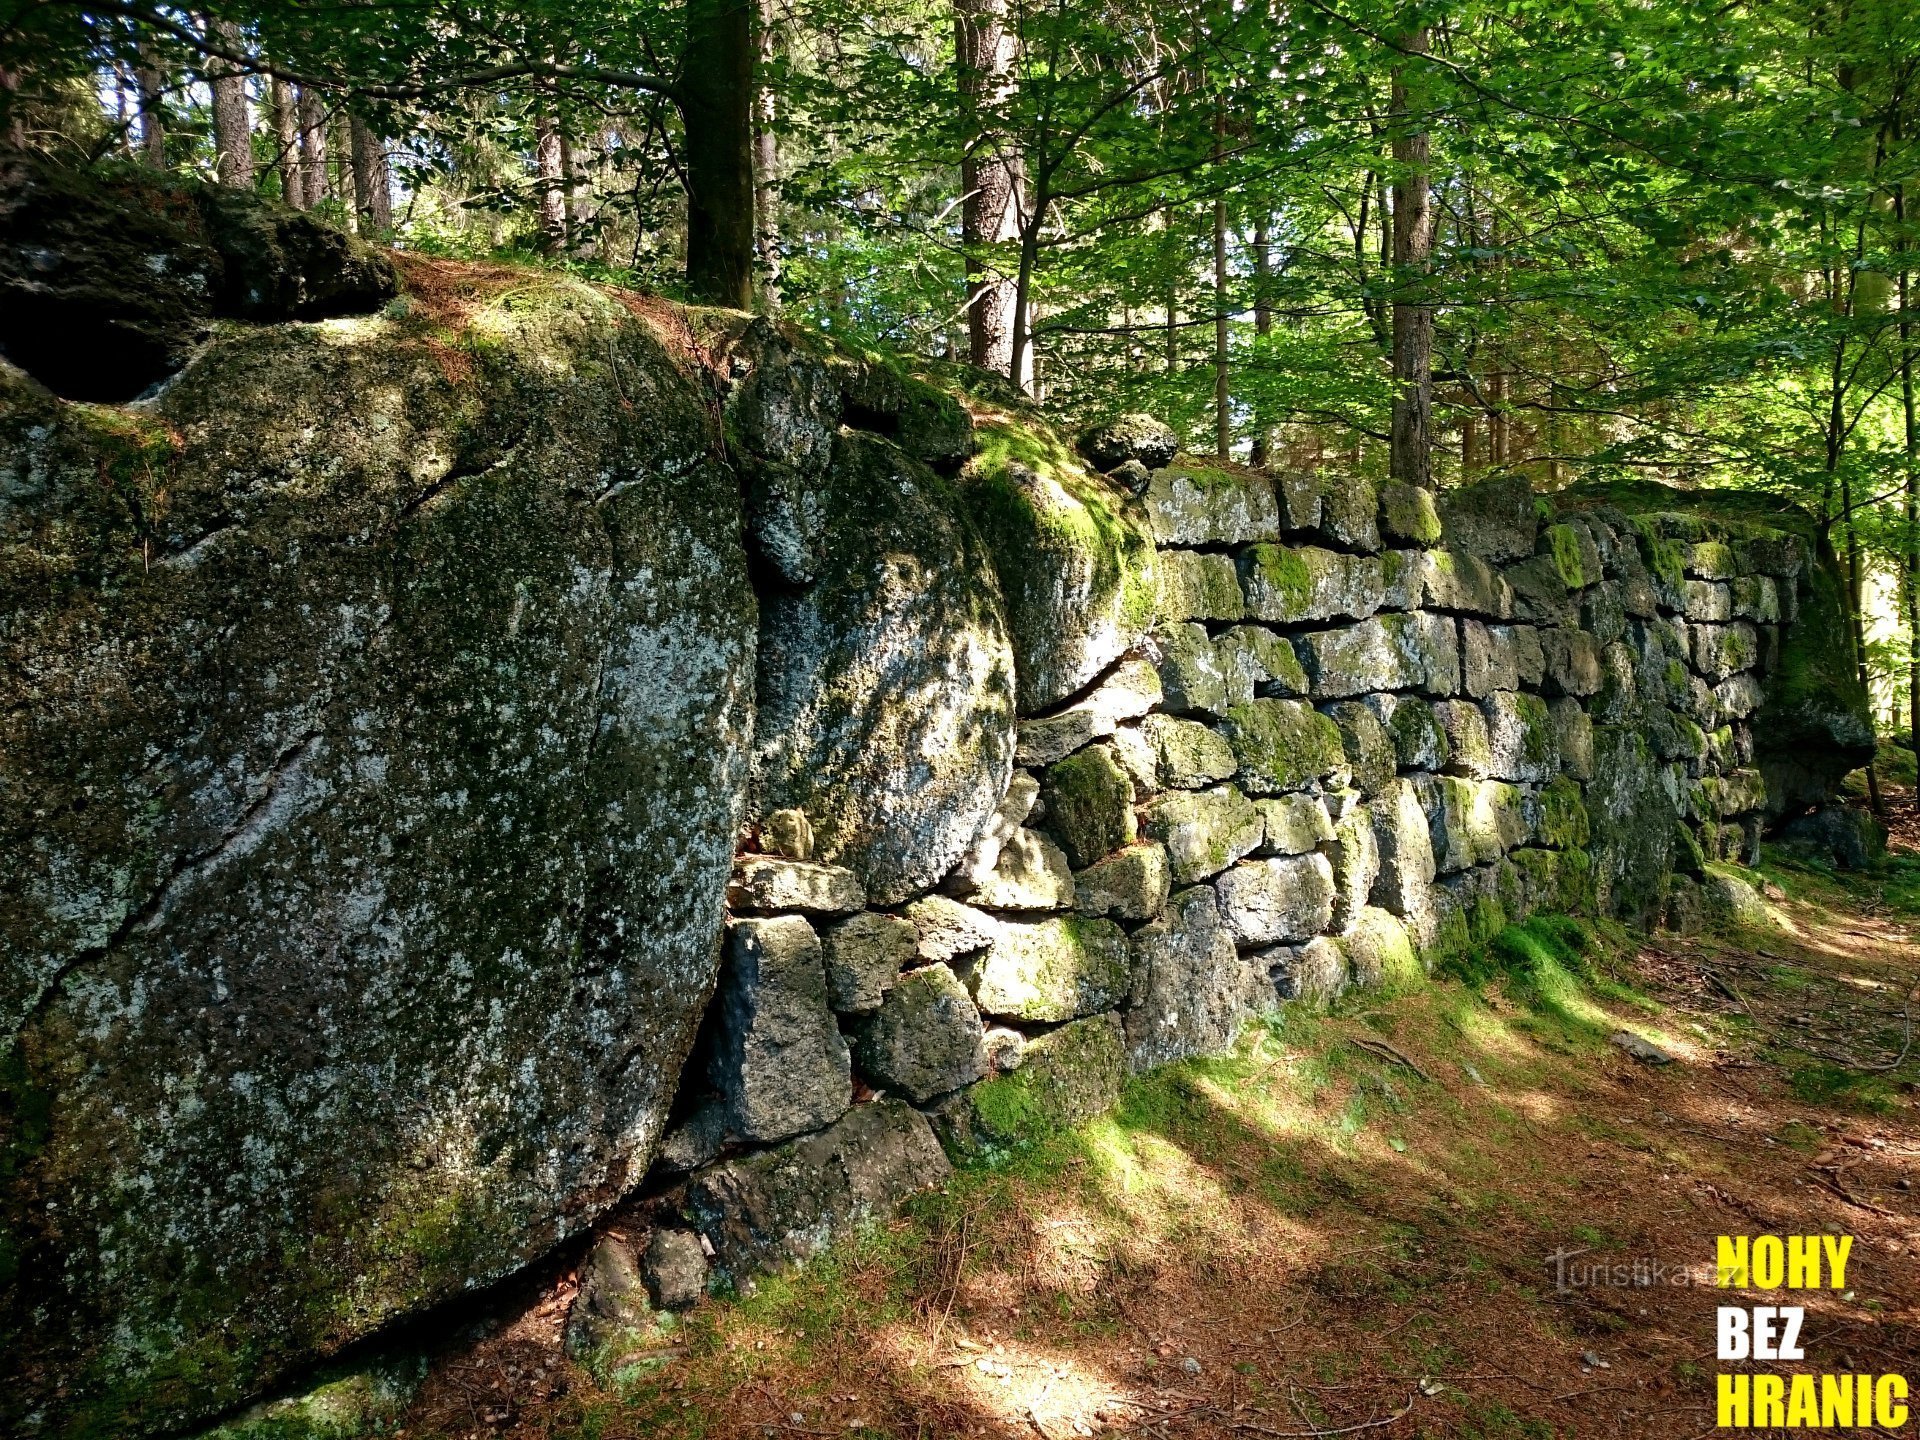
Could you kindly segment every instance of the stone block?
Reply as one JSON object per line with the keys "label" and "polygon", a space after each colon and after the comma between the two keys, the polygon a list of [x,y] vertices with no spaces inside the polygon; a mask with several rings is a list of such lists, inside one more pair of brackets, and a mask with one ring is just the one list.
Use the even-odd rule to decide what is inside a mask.
{"label": "stone block", "polygon": [[1458,551],[1437,550],[1424,553],[1422,560],[1422,603],[1430,608],[1500,620],[1512,618],[1515,612],[1514,594],[1506,578],[1486,561],[1476,556]]}
{"label": "stone block", "polygon": [[1346,760],[1340,733],[1335,723],[1302,701],[1261,699],[1231,707],[1220,723],[1237,764],[1237,780],[1243,790],[1255,794],[1273,794],[1304,788],[1342,768]]}
{"label": "stone block", "polygon": [[982,1013],[1002,1018],[1054,1023],[1112,1008],[1126,997],[1129,982],[1127,937],[1117,924],[1109,920],[1069,916],[1029,922],[1003,921],[995,943],[974,969],[973,996]]}
{"label": "stone block", "polygon": [[1264,825],[1264,838],[1256,853],[1263,855],[1293,855],[1309,853],[1334,840],[1334,828],[1323,800],[1317,795],[1294,793],[1272,798],[1259,799],[1254,802],[1262,817]]}
{"label": "stone block", "polygon": [[846,1111],[851,1100],[850,1058],[830,1009],[821,946],[810,924],[799,916],[737,920],[729,927],[723,969],[712,1012],[715,1036],[708,1077],[724,1100],[729,1134],[765,1144],[828,1125]]}
{"label": "stone block", "polygon": [[1719,682],[1739,671],[1753,668],[1760,656],[1758,632],[1750,622],[1738,621],[1723,625],[1700,625],[1694,629],[1694,652],[1695,668],[1710,681]]}
{"label": "stone block", "polygon": [[1213,890],[1201,885],[1174,894],[1163,917],[1137,930],[1131,938],[1132,976],[1125,1026],[1129,1066],[1136,1072],[1196,1055],[1222,1053],[1231,1047],[1244,1020],[1274,1006],[1275,994],[1264,964],[1239,954],[1219,914]]}
{"label": "stone block", "polygon": [[1364,702],[1381,718],[1395,751],[1397,767],[1401,769],[1434,771],[1444,768],[1450,757],[1450,743],[1445,729],[1436,715],[1432,703],[1415,696],[1388,693],[1366,696]]}
{"label": "stone block", "polygon": [[1518,662],[1511,636],[1511,627],[1499,626],[1490,627],[1478,620],[1466,618],[1460,622],[1461,644],[1462,687],[1469,697],[1482,698],[1496,691],[1517,689],[1520,683]]}
{"label": "stone block", "polygon": [[1395,742],[1373,708],[1358,701],[1339,701],[1327,706],[1324,712],[1338,730],[1352,783],[1364,796],[1373,794],[1394,778],[1397,765]]}
{"label": "stone block", "polygon": [[1389,480],[1379,490],[1379,522],[1382,535],[1386,542],[1426,547],[1438,544],[1444,532],[1433,491]]}
{"label": "stone block", "polygon": [[1561,767],[1557,731],[1544,699],[1524,692],[1500,691],[1487,698],[1481,705],[1486,717],[1491,760],[1490,775],[1494,778],[1533,784],[1544,783],[1559,773]]}
{"label": "stone block", "polygon": [[1155,799],[1146,810],[1144,824],[1146,834],[1165,845],[1174,883],[1191,884],[1210,877],[1256,849],[1264,837],[1264,819],[1254,803],[1232,785],[1199,792],[1173,792]]}
{"label": "stone block", "polygon": [[973,904],[992,910],[1024,911],[1068,908],[1073,903],[1074,885],[1067,857],[1060,847],[1038,832],[1021,826],[1002,848],[994,869],[980,884],[971,898]]}
{"label": "stone block", "polygon": [[945,964],[932,964],[903,974],[876,1013],[861,1021],[854,1031],[853,1053],[862,1073],[879,1087],[921,1104],[978,1080],[987,1071],[981,1016],[963,984]]}
{"label": "stone block", "polygon": [[1687,580],[1684,586],[1684,601],[1681,611],[1690,622],[1725,622],[1734,618],[1732,591],[1727,584],[1702,580]]}
{"label": "stone block", "polygon": [[690,1308],[705,1294],[709,1270],[709,1264],[699,1237],[691,1231],[665,1227],[654,1230],[642,1259],[641,1273],[653,1304],[661,1310],[678,1311]]}
{"label": "stone block", "polygon": [[821,936],[830,1007],[842,1014],[869,1012],[877,1009],[905,966],[912,963],[918,951],[918,932],[910,920],[881,913],[863,912],[826,928]]}
{"label": "stone block", "polygon": [[1256,946],[1303,941],[1330,927],[1335,903],[1334,870],[1326,855],[1316,854],[1244,861],[1228,869],[1216,882],[1219,911],[1225,928],[1239,946]]}
{"label": "stone block", "polygon": [[1424,916],[1428,910],[1430,890],[1437,871],[1429,819],[1414,783],[1400,778],[1375,798],[1369,809],[1374,828],[1378,870],[1371,894],[1372,903],[1404,918]]}
{"label": "stone block", "polygon": [[1229,705],[1257,697],[1274,698],[1305,696],[1310,686],[1293,647],[1283,638],[1260,625],[1239,625],[1225,631],[1215,641],[1216,660],[1226,681]]}
{"label": "stone block", "polygon": [[1223,712],[1234,698],[1252,698],[1252,683],[1245,684],[1245,695],[1234,696],[1212,640],[1203,626],[1187,622],[1160,626],[1151,637],[1159,655],[1158,669],[1166,712],[1179,715],[1215,715]]}
{"label": "stone block", "polygon": [[1028,817],[1039,794],[1039,782],[1029,771],[1017,770],[1012,776],[1004,796],[942,887],[950,894],[965,895],[976,889],[993,871],[999,860],[1000,852]]}
{"label": "stone block", "polygon": [[1080,454],[1099,471],[1111,472],[1130,460],[1151,471],[1168,465],[1180,450],[1177,434],[1164,422],[1153,416],[1129,412],[1089,428],[1078,437],[1076,446]]}
{"label": "stone block", "polygon": [[1601,650],[1595,636],[1581,630],[1551,629],[1539,633],[1545,661],[1544,688],[1548,694],[1582,697],[1594,694],[1599,690],[1604,677],[1600,658]]}
{"label": "stone block", "polygon": [[992,944],[998,933],[998,923],[991,915],[945,896],[933,895],[914,902],[906,908],[905,917],[915,926],[918,958],[930,962],[945,962],[982,951]]}
{"label": "stone block", "polygon": [[1384,909],[1369,907],[1356,912],[1340,942],[1347,959],[1350,982],[1356,986],[1378,986],[1394,983],[1403,984],[1421,976],[1424,971],[1407,928],[1399,917]]}
{"label": "stone block", "polygon": [[1335,839],[1323,852],[1333,867],[1334,901],[1331,922],[1332,928],[1344,931],[1352,924],[1367,904],[1381,868],[1380,855],[1371,813],[1366,805],[1355,805],[1337,822]]}
{"label": "stone block", "polygon": [[1779,582],[1767,575],[1743,575],[1731,581],[1732,613],[1730,617],[1762,623],[1775,623],[1782,619]]}
{"label": "stone block", "polygon": [[1125,1034],[1119,1016],[1109,1013],[1074,1021],[1023,1044],[1020,1065],[955,1097],[934,1114],[934,1124],[950,1152],[958,1156],[988,1155],[1024,1141],[1030,1141],[1102,1114],[1117,1103],[1127,1075]]}
{"label": "stone block", "polygon": [[1505,475],[1440,492],[1436,500],[1448,543],[1461,551],[1496,563],[1533,555],[1540,521],[1532,488],[1523,476]]}
{"label": "stone block", "polygon": [[1452,695],[1459,689],[1459,645],[1452,618],[1424,611],[1383,615],[1337,629],[1297,636],[1293,643],[1316,699],[1342,699],[1377,691],[1417,689],[1432,695]]}
{"label": "stone block", "polygon": [[1254,545],[1241,553],[1237,563],[1248,618],[1284,624],[1339,618],[1364,619],[1380,609],[1385,597],[1384,571],[1379,556],[1355,556],[1311,546],[1290,547],[1274,544]]}
{"label": "stone block", "polygon": [[1075,910],[1088,918],[1110,917],[1132,921],[1152,919],[1160,913],[1170,891],[1172,873],[1166,847],[1155,840],[1126,847],[1075,876]]}
{"label": "stone block", "polygon": [[857,876],[850,869],[771,856],[740,856],[726,894],[730,908],[738,913],[799,912],[822,915],[846,914],[862,909],[867,903]]}
{"label": "stone block", "polygon": [[924,1117],[901,1100],[885,1099],[856,1107],[829,1130],[709,1167],[695,1175],[688,1188],[686,1208],[691,1220],[713,1248],[717,1276],[736,1286],[758,1274],[780,1270],[805,1261],[870,1221],[887,1218],[911,1195],[945,1182],[952,1167]]}
{"label": "stone block", "polygon": [[1443,766],[1447,773],[1474,778],[1489,778],[1493,773],[1493,755],[1485,711],[1481,707],[1467,700],[1438,701],[1432,708],[1432,714],[1446,735],[1446,760]]}
{"label": "stone block", "polygon": [[1241,619],[1245,609],[1233,559],[1224,554],[1186,550],[1164,550],[1158,553],[1156,567],[1159,589],[1158,614],[1163,621],[1202,620],[1233,621]]}
{"label": "stone block", "polygon": [[1121,661],[1086,697],[1054,715],[1020,722],[1015,759],[1022,765],[1050,765],[1092,741],[1110,736],[1120,723],[1146,715],[1160,705],[1164,697],[1158,673],[1151,663],[1139,657]]}
{"label": "stone block", "polygon": [[1144,499],[1144,510],[1156,544],[1161,547],[1235,546],[1281,538],[1279,508],[1272,481],[1265,473],[1188,461],[1168,465],[1153,472]]}
{"label": "stone block", "polygon": [[1266,964],[1270,980],[1279,999],[1323,1007],[1337,999],[1347,989],[1348,971],[1346,955],[1341,945],[1330,937],[1318,936],[1300,946],[1278,946],[1256,953],[1253,958]]}
{"label": "stone block", "polygon": [[1163,714],[1146,716],[1139,730],[1153,753],[1156,788],[1201,789],[1232,778],[1238,765],[1234,751],[1224,736],[1194,721]]}
{"label": "stone block", "polygon": [[1551,556],[1536,556],[1530,559],[1506,566],[1502,573],[1512,597],[1512,615],[1523,621],[1543,625],[1571,627],[1576,623],[1579,607],[1559,568]]}
{"label": "stone block", "polygon": [[1083,869],[1135,838],[1133,785],[1111,744],[1092,745],[1049,767],[1041,785],[1048,829],[1062,845],[1073,868]]}

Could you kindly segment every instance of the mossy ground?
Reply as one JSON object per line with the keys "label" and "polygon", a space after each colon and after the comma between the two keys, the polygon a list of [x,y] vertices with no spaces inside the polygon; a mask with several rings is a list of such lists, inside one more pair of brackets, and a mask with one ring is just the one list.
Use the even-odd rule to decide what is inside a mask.
{"label": "mossy ground", "polygon": [[[1760,936],[1644,939],[1546,916],[1496,933],[1429,985],[1351,995],[1329,1014],[1291,1013],[1250,1030],[1233,1056],[1174,1067],[1131,1083],[1114,1112],[957,1175],[894,1222],[747,1297],[691,1311],[672,1354],[596,1381],[556,1357],[569,1277],[551,1274],[488,1339],[444,1359],[407,1423],[412,1437],[1010,1436],[1307,1434],[1406,1412],[1383,1436],[1677,1436],[1710,1432],[1716,1289],[1667,1284],[1557,1288],[1551,1254],[1576,1250],[1583,1265],[1648,1261],[1707,1274],[1716,1234],[1842,1230],[1857,1237],[1847,1295],[1810,1296],[1808,1370],[1912,1370],[1920,1360],[1920,1288],[1911,1263],[1920,1217],[1910,1186],[1920,1168],[1919,1055],[1877,1074],[1811,1052],[1846,1043],[1848,1061],[1880,1064],[1900,1051],[1901,995],[1920,953],[1920,890],[1901,887],[1920,854],[1899,849],[1883,875],[1836,876],[1769,856],[1762,866],[1774,928]],[[1608,1042],[1623,1027],[1661,1044],[1677,1063],[1648,1068]]]}

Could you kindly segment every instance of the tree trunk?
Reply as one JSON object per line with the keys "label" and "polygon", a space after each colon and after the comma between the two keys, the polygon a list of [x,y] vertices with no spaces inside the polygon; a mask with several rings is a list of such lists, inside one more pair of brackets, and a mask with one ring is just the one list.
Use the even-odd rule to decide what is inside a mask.
{"label": "tree trunk", "polygon": [[962,234],[965,257],[971,359],[974,364],[1013,378],[1025,391],[1031,375],[1013,376],[1016,278],[987,256],[990,249],[1020,238],[1025,184],[1024,165],[1013,141],[996,127],[993,113],[1011,96],[1018,39],[1005,28],[1006,0],[956,0],[956,66],[969,139],[961,158]]}
{"label": "tree trunk", "polygon": [[1904,453],[1906,467],[1905,516],[1907,531],[1904,561],[1906,603],[1909,634],[1909,728],[1916,756],[1920,756],[1920,428],[1916,421],[1913,341],[1910,318],[1910,271],[1904,267],[1899,274],[1901,369]]}
{"label": "tree trunk", "polygon": [[294,89],[287,82],[276,78],[271,83],[271,101],[275,131],[276,167],[280,178],[283,201],[295,209],[305,208],[306,199],[301,162],[301,132]]}
{"label": "tree trunk", "polygon": [[300,86],[298,94],[300,170],[303,195],[303,208],[311,209],[330,196],[327,168],[327,147],[325,106],[319,94],[307,86]]}
{"label": "tree trunk", "polygon": [[[1390,471],[1394,478],[1423,488],[1431,483],[1431,365],[1433,317],[1427,294],[1426,275],[1432,239],[1428,167],[1429,136],[1419,128],[1419,75],[1405,56],[1393,71],[1391,107],[1396,122],[1392,147],[1396,170],[1392,224],[1394,287],[1392,316],[1393,382]],[[1410,57],[1426,53],[1428,30],[1419,26],[1404,43]]]}
{"label": "tree trunk", "polygon": [[1215,455],[1222,460],[1229,458],[1231,443],[1230,372],[1227,279],[1227,216],[1224,198],[1216,198],[1213,208],[1214,391]]}
{"label": "tree trunk", "polygon": [[752,121],[754,54],[753,21],[755,0],[689,0],[686,11],[687,34],[677,89],[685,127],[684,157],[688,191],[687,280],[694,297],[707,302],[744,309],[752,305],[755,230]]}
{"label": "tree trunk", "polygon": [[778,36],[778,0],[760,0],[756,38],[756,53],[759,67],[756,89],[754,148],[756,287],[761,307],[771,313],[779,309],[779,283],[781,274],[777,116],[777,95],[768,78],[776,55]]}
{"label": "tree trunk", "polygon": [[[1270,336],[1272,327],[1272,310],[1270,290],[1272,276],[1270,224],[1264,212],[1256,223],[1253,240],[1255,290],[1253,311],[1256,340],[1263,340]],[[1254,424],[1250,461],[1256,468],[1271,464],[1273,447],[1271,418],[1261,400],[1256,397]]]}
{"label": "tree trunk", "polygon": [[165,76],[149,45],[143,41],[137,45],[138,58],[134,70],[141,120],[141,156],[145,162],[162,170],[167,166],[164,108]]}
{"label": "tree trunk", "polygon": [[389,172],[383,147],[377,134],[363,117],[355,113],[350,119],[356,212],[359,216],[361,234],[383,241],[393,229]]}
{"label": "tree trunk", "polygon": [[[218,184],[251,189],[254,183],[251,123],[246,79],[231,62],[211,57],[207,63],[208,81],[212,99],[212,126],[216,150],[215,174]],[[230,20],[207,20],[208,35],[225,49],[238,53],[243,43],[239,27]]]}
{"label": "tree trunk", "polygon": [[543,110],[535,119],[535,153],[537,212],[543,252],[555,257],[565,251],[567,243],[567,221],[562,164],[562,146],[558,123],[552,114]]}

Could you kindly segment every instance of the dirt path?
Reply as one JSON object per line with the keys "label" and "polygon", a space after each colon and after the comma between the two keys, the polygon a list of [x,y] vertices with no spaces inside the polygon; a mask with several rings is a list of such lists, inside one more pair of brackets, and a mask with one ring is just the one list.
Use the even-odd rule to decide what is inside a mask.
{"label": "dirt path", "polygon": [[[1844,1233],[1855,1237],[1845,1291],[1748,1298],[1807,1304],[1806,1362],[1772,1370],[1920,1372],[1920,1124],[1916,1124],[1920,962],[1920,825],[1908,825],[1887,873],[1847,882],[1775,861],[1766,867],[1774,929],[1742,937],[1603,944],[1541,923],[1507,935],[1477,986],[1456,981],[1249,1035],[1237,1056],[1166,1073],[1134,1086],[1119,1114],[989,1171],[968,1173],[866,1244],[738,1302],[708,1302],[646,1345],[652,1353],[596,1380],[561,1355],[568,1276],[530,1283],[522,1308],[440,1362],[404,1433],[425,1436],[1085,1436],[1694,1436],[1713,1431],[1713,1381],[1715,1362],[1716,1235]],[[1623,1027],[1665,1048],[1675,1063],[1646,1064],[1609,1041]]]}

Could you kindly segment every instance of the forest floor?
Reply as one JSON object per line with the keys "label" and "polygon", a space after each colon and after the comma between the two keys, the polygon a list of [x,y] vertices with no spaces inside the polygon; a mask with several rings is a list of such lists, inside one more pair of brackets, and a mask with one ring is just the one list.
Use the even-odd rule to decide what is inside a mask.
{"label": "forest floor", "polygon": [[[1897,824],[1888,866],[1873,875],[1838,875],[1771,856],[1763,864],[1771,926],[1738,936],[1630,938],[1535,921],[1489,947],[1480,973],[1255,1028],[1232,1057],[1176,1067],[1134,1083],[1117,1113],[984,1169],[964,1171],[887,1228],[743,1299],[705,1301],[628,1362],[596,1376],[565,1359],[559,1338],[573,1281],[563,1271],[530,1278],[488,1323],[439,1358],[404,1424],[408,1437],[536,1437],[1087,1436],[1695,1436],[1712,1432],[1715,1372],[1715,1339],[1717,1303],[1805,1303],[1805,1362],[1775,1371],[1920,1373],[1920,1015],[1920,808],[1904,786],[1890,796]],[[1713,1288],[1718,1234],[1851,1234],[1845,1291],[1740,1295]],[[1610,1040],[1625,1028],[1664,1048],[1673,1063],[1646,1064]]]}

